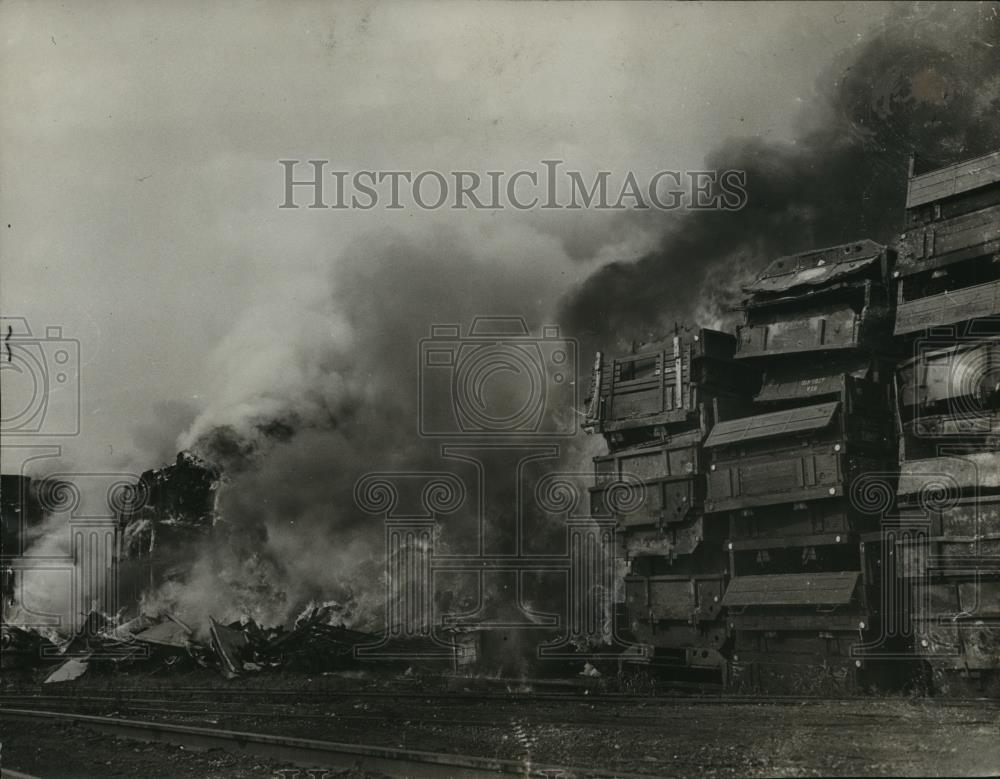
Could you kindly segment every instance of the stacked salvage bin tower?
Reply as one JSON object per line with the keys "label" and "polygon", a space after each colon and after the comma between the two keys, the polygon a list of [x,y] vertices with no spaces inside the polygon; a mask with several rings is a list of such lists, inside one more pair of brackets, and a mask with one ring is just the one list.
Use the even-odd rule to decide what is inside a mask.
{"label": "stacked salvage bin tower", "polygon": [[[862,683],[868,670],[850,648],[881,633],[880,596],[883,552],[879,539],[880,512],[890,505],[895,457],[891,408],[891,361],[892,300],[888,284],[894,255],[888,248],[866,239],[775,260],[745,289],[744,324],[737,329],[736,359],[761,371],[763,379],[749,415],[717,421],[704,445],[710,459],[706,511],[723,514],[728,521],[727,548],[731,578],[723,601],[733,639],[732,683],[740,688],[773,691],[834,688]],[[891,484],[881,505],[872,510],[851,491],[858,477],[878,473]]]}
{"label": "stacked salvage bin tower", "polygon": [[[917,175],[909,173],[904,228],[891,249],[866,239],[774,260],[745,290],[744,321],[735,338],[702,330],[686,354],[681,335],[612,359],[598,358],[586,429],[604,434],[611,453],[597,458],[593,510],[616,516],[626,570],[624,610],[631,640],[653,650],[653,660],[688,668],[718,668],[732,686],[765,691],[815,691],[901,684],[928,670],[933,689],[946,694],[1000,694],[1000,152]],[[608,509],[611,486],[629,479],[642,485],[645,499],[638,508]]]}
{"label": "stacked salvage bin tower", "polygon": [[[604,435],[610,452],[595,459],[594,514],[615,514],[626,573],[624,578],[626,637],[646,647],[654,665],[713,671],[736,687],[773,691],[854,687],[870,672],[851,647],[882,636],[880,597],[886,570],[879,525],[895,493],[896,449],[892,395],[893,299],[889,286],[894,254],[884,246],[865,240],[775,260],[746,290],[745,321],[735,336],[708,330],[688,332],[612,357],[598,356],[586,428]],[[640,484],[643,500],[623,511],[610,506],[605,493],[622,482]],[[880,473],[885,498],[874,508],[852,493],[858,479]]]}
{"label": "stacked salvage bin tower", "polygon": [[[624,636],[644,648],[635,656],[662,669],[693,669],[722,679],[725,675],[728,634],[721,610],[727,579],[727,562],[724,550],[724,525],[705,516],[707,462],[702,444],[716,420],[739,413],[760,382],[754,369],[733,360],[736,344],[734,336],[710,330],[679,330],[670,338],[632,348],[629,353],[614,356],[598,354],[585,429],[604,436],[610,453],[595,459],[595,486],[590,490],[593,515],[614,515],[619,535],[618,550],[624,568],[625,610]],[[612,492],[623,484],[636,491],[635,500],[615,501]]]}
{"label": "stacked salvage bin tower", "polygon": [[912,584],[914,596],[913,626],[916,650],[932,669],[935,688],[947,693],[997,694],[1000,689],[1000,377],[1000,152],[919,175],[909,175],[905,226],[898,242],[896,339],[903,356],[898,369],[899,468],[898,509],[926,517],[928,524],[925,537],[903,545],[900,570]]}

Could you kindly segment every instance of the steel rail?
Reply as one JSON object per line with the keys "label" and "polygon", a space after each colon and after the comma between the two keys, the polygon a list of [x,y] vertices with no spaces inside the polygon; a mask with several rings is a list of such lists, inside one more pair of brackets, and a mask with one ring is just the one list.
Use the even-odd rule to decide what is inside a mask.
{"label": "steel rail", "polygon": [[[406,725],[418,733],[422,728],[459,727],[495,730],[510,724],[510,714],[488,719],[469,715],[460,718],[448,718],[428,717],[397,713],[352,714],[323,714],[267,711],[251,713],[205,709],[174,709],[125,705],[115,708],[114,715],[146,717],[154,717],[158,723],[207,721],[215,724],[224,720],[231,726],[240,721],[266,719],[273,722],[329,725],[365,723],[395,725]],[[622,714],[610,716],[571,718],[546,716],[530,713],[523,715],[522,724],[533,727],[550,726],[582,730],[598,730],[605,733],[615,729],[633,731],[641,729],[659,731],[677,720],[657,716]],[[893,720],[897,715],[892,712],[853,712],[838,714],[839,718],[852,720],[869,728],[872,720]],[[91,705],[79,705],[72,707],[47,707],[43,710],[61,713],[102,714],[100,707]],[[989,724],[992,720],[980,720],[984,724]]]}
{"label": "steel rail", "polygon": [[[454,691],[432,690],[427,691],[407,690],[323,689],[294,688],[280,689],[233,687],[215,687],[193,688],[164,686],[151,688],[129,687],[116,688],[100,687],[101,691],[109,695],[143,692],[154,694],[162,692],[175,697],[184,694],[226,695],[244,697],[285,697],[319,699],[346,697],[360,697],[396,699],[400,698],[514,700],[590,701],[599,699],[608,701],[619,700],[632,702],[640,700],[655,701],[713,699],[720,696],[713,693],[695,694],[670,693],[657,695],[593,692],[542,692],[519,690],[506,691],[486,690],[481,691],[471,690]],[[27,688],[0,690],[0,697],[23,694],[48,693],[53,687],[31,689]],[[80,686],[72,689],[82,691],[89,688]]]}
{"label": "steel rail", "polygon": [[[62,692],[50,692],[51,688],[38,692],[20,691],[0,692],[0,700],[86,700],[116,702],[142,701],[175,703],[179,702],[200,703],[190,696],[197,694],[217,698],[229,696],[234,698],[261,697],[294,697],[297,704],[308,705],[346,698],[411,699],[528,703],[540,702],[607,703],[617,702],[658,706],[674,704],[741,705],[811,705],[858,702],[899,702],[945,706],[1000,706],[1000,697],[885,696],[828,696],[731,694],[727,695],[704,694],[633,695],[620,693],[590,694],[513,692],[508,693],[467,691],[459,692],[443,692],[340,690],[318,690],[222,688],[163,688],[141,688],[106,691],[103,695],[89,695],[75,688]],[[219,703],[217,699],[205,703]]]}

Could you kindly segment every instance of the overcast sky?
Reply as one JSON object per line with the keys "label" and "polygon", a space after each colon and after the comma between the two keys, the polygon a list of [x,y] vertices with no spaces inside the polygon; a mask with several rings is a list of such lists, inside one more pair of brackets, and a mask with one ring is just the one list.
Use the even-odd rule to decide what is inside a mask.
{"label": "overcast sky", "polygon": [[[57,441],[76,465],[150,467],[169,450],[199,409],[216,402],[227,380],[218,345],[237,327],[257,332],[272,350],[283,348],[283,318],[336,282],[341,252],[391,231],[417,240],[443,227],[490,246],[516,270],[529,262],[544,265],[544,281],[525,293],[537,296],[535,311],[554,307],[560,292],[605,259],[633,256],[656,237],[647,229],[621,230],[601,215],[390,211],[282,211],[281,159],[326,159],[342,170],[511,170],[556,157],[579,169],[639,170],[697,168],[708,151],[730,135],[789,139],[821,75],[838,53],[870,36],[887,14],[886,6],[847,3],[709,4],[580,4],[117,2],[62,3],[37,1],[0,3],[0,257],[0,307],[4,316],[26,316],[37,333],[54,324],[81,343],[82,435]],[[392,291],[358,288],[377,307]],[[61,414],[68,400],[53,395],[53,414]]]}

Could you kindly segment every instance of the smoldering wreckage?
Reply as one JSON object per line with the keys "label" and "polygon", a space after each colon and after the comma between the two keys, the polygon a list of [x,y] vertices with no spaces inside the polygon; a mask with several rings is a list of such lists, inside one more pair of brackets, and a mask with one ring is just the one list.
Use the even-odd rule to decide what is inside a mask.
{"label": "smoldering wreckage", "polygon": [[[371,634],[344,627],[345,607],[333,602],[310,606],[288,627],[262,627],[250,618],[225,624],[210,619],[206,625],[188,625],[180,616],[163,610],[145,614],[138,605],[143,589],[185,573],[184,558],[192,541],[211,533],[220,474],[207,463],[188,452],[181,452],[173,465],[144,473],[137,488],[150,498],[137,512],[126,512],[118,517],[121,559],[117,573],[134,586],[132,609],[139,614],[125,619],[126,609],[110,614],[94,608],[68,637],[50,629],[2,623],[2,657],[4,672],[41,670],[47,683],[73,680],[94,669],[100,672],[137,670],[144,674],[201,668],[214,669],[227,679],[275,668],[312,672],[354,666],[353,647],[375,639]],[[42,522],[43,511],[38,498],[38,486],[26,477],[3,476],[4,539],[7,548],[18,548],[18,533]],[[19,571],[8,567],[4,577],[4,613],[16,609]]]}
{"label": "smoldering wreckage", "polygon": [[[922,682],[950,695],[1000,692],[1000,590],[997,458],[1000,454],[997,318],[1000,314],[1000,152],[908,177],[905,224],[893,246],[864,239],[774,260],[744,289],[743,322],[735,334],[678,328],[672,336],[616,355],[597,354],[584,428],[605,438],[609,453],[596,457],[590,511],[614,521],[623,576],[611,640],[598,641],[611,668],[682,674],[750,691],[860,691]],[[189,626],[181,613],[145,613],[126,621],[94,610],[74,635],[61,637],[3,622],[3,669],[44,667],[48,681],[72,680],[88,670],[141,668],[145,674],[194,667],[214,668],[227,679],[279,669],[315,673],[358,665],[358,647],[379,641],[379,635],[350,628],[350,606],[314,603],[289,626],[262,626],[252,620]],[[121,578],[136,603],[148,589],[183,575],[191,543],[213,531],[221,473],[186,451],[171,465],[141,476],[142,507],[117,516]],[[4,549],[19,548],[18,530],[42,521],[36,487],[23,477],[3,476]],[[471,631],[434,636],[454,651],[428,665],[453,670],[490,661]],[[10,567],[3,576],[5,616],[16,597],[19,571]],[[643,500],[621,500],[623,484]]]}
{"label": "smoldering wreckage", "polygon": [[[172,609],[173,601],[161,593],[188,584],[199,549],[213,541],[223,545],[245,543],[222,518],[218,498],[227,481],[221,470],[193,453],[182,450],[172,464],[143,473],[135,484],[115,484],[107,502],[116,507],[115,519],[90,525],[84,533],[75,532],[69,558],[76,577],[82,576],[81,558],[97,561],[98,578],[90,582],[78,581],[80,604],[94,604],[70,634],[51,625],[56,615],[32,612],[22,584],[32,574],[31,553],[4,568],[1,659],[6,679],[36,679],[45,683],[71,682],[87,674],[154,675],[212,671],[229,680],[264,673],[314,674],[375,671],[398,675],[480,672],[509,675],[523,666],[534,647],[503,625],[504,603],[489,603],[501,622],[480,630],[461,624],[432,630],[428,623],[408,621],[409,630],[395,622],[386,633],[370,629],[382,617],[377,607],[361,606],[351,594],[343,600],[310,601],[289,624],[260,623],[245,610],[237,620],[220,621],[210,614],[200,623]],[[69,483],[4,475],[2,484],[4,549],[17,551],[54,509],[65,509],[78,498]],[[274,591],[254,580],[240,583],[248,600],[267,601]],[[558,636],[543,628],[531,632],[549,642]],[[592,664],[584,664],[582,676],[600,676]],[[424,557],[428,546],[420,541],[413,548]],[[407,549],[398,556],[406,569]],[[371,581],[372,589],[382,588],[384,581]],[[398,598],[410,597],[404,586]]]}

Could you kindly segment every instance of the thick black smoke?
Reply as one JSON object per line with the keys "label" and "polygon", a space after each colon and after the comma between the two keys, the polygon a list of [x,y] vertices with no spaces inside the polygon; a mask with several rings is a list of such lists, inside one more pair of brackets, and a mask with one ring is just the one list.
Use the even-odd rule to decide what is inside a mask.
{"label": "thick black smoke", "polygon": [[708,156],[706,168],[746,170],[748,203],[741,212],[689,212],[669,222],[659,248],[635,261],[614,262],[599,269],[563,300],[561,318],[566,328],[594,348],[609,348],[648,339],[671,329],[675,321],[697,320],[701,324],[726,324],[726,308],[738,300],[738,283],[777,256],[866,237],[888,243],[900,229],[910,153],[916,153],[918,172],[1000,148],[1000,11],[995,3],[962,5],[904,6],[891,15],[884,30],[843,55],[817,85],[818,98],[802,108],[799,137],[791,143],[776,143],[754,138],[734,138]]}
{"label": "thick black smoke", "polygon": [[[564,286],[556,256],[517,255],[521,235],[495,236],[489,241],[440,227],[417,237],[388,232],[360,240],[287,291],[277,290],[262,308],[251,310],[214,353],[220,381],[207,407],[179,443],[219,466],[225,475],[219,501],[221,520],[211,543],[203,548],[189,577],[148,596],[146,608],[169,607],[201,625],[209,615],[222,619],[249,616],[268,624],[291,621],[310,601],[336,600],[354,610],[353,626],[378,630],[383,596],[384,523],[355,504],[355,485],[366,473],[379,472],[402,484],[412,472],[456,472],[468,487],[468,500],[442,520],[440,542],[453,552],[474,552],[480,527],[480,497],[488,539],[508,552],[515,515],[514,464],[484,458],[485,494],[477,494],[474,468],[443,457],[440,441],[419,435],[420,341],[437,324],[457,324],[464,330],[478,316],[523,315],[531,329],[552,323],[547,310]],[[575,423],[575,410],[569,402],[553,412]],[[580,441],[565,445],[561,463],[574,456]],[[440,408],[454,402],[446,392],[432,399]],[[418,508],[406,494],[399,512]],[[535,536],[534,551],[545,550],[545,540]]]}
{"label": "thick black smoke", "polygon": [[[379,599],[383,524],[354,505],[354,485],[365,472],[450,471],[436,442],[418,435],[418,342],[437,323],[469,324],[475,316],[521,314],[535,327],[547,323],[551,302],[565,292],[566,257],[548,241],[531,241],[522,227],[516,234],[430,231],[425,235],[369,235],[329,261],[318,262],[316,274],[292,277],[260,307],[249,310],[212,357],[220,383],[181,443],[221,464],[228,477],[220,498],[222,518],[230,530],[196,562],[193,576],[175,591],[159,595],[195,622],[199,611],[221,618],[247,613],[265,622],[288,621],[310,598]],[[928,167],[999,147],[1000,39],[993,5],[964,8],[908,8],[897,14],[887,30],[846,55],[822,82],[821,97],[805,107],[796,143],[733,140],[709,157],[711,167],[746,169],[749,204],[743,212],[691,213],[669,222],[659,250],[635,261],[602,268],[563,301],[563,328],[581,340],[580,374],[586,374],[588,346],[641,339],[692,317],[714,319],[733,293],[733,282],[776,255],[863,237],[888,241],[899,228],[908,159],[912,149]],[[496,480],[483,498],[489,533],[500,543],[508,541],[514,495],[508,481]],[[455,546],[478,530],[478,507],[470,505],[445,530]],[[583,461],[574,441],[562,463]],[[485,462],[490,475],[508,467]]]}

